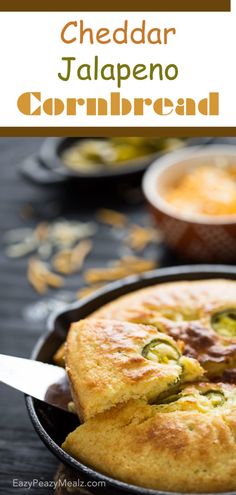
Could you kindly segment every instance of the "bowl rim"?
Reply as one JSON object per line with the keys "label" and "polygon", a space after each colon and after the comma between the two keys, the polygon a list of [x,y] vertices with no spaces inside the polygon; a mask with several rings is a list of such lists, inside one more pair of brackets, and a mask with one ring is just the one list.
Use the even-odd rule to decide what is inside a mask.
{"label": "bowl rim", "polygon": [[[212,278],[226,278],[236,280],[236,267],[232,265],[215,265],[207,264],[205,265],[187,265],[170,267],[158,269],[139,275],[128,277],[120,281],[111,283],[104,288],[100,289],[93,294],[75,303],[71,304],[65,309],[54,312],[48,320],[47,326],[48,330],[45,334],[40,337],[34,347],[31,355],[31,359],[37,359],[38,353],[49,337],[51,337],[56,330],[56,324],[59,317],[72,310],[80,310],[85,306],[92,302],[98,302],[102,297],[110,294],[111,298],[110,301],[114,300],[113,294],[122,290],[121,296],[127,294],[132,291],[144,288],[153,285],[172,281],[191,280],[206,280]],[[50,436],[42,425],[36,411],[35,404],[35,400],[30,396],[26,395],[25,398],[27,409],[33,425],[36,431],[46,446],[63,462],[76,470],[86,478],[95,481],[104,481],[106,485],[102,492],[104,494],[106,490],[113,489],[118,491],[116,492],[138,495],[185,495],[175,492],[159,491],[129,484],[107,476],[87,466],[66,453]],[[235,492],[218,492],[218,495],[235,495]],[[214,495],[209,493],[203,493],[200,495]],[[188,493],[188,495],[198,495],[195,493]],[[141,287],[134,288],[135,285],[139,286],[141,283]],[[122,291],[125,287],[125,293]]]}
{"label": "bowl rim", "polygon": [[[124,161],[121,167],[108,168],[102,167],[98,170],[94,170],[90,173],[82,170],[78,170],[68,167],[63,160],[62,154],[59,153],[58,149],[63,142],[70,139],[81,141],[90,139],[94,140],[107,139],[107,136],[95,137],[79,137],[72,137],[74,138],[66,137],[51,137],[44,140],[41,146],[39,157],[45,163],[50,170],[66,178],[89,179],[95,179],[111,177],[118,177],[133,175],[133,174],[145,171],[149,163],[163,154],[163,150],[158,150],[143,156]],[[49,165],[53,162],[54,166]]]}
{"label": "bowl rim", "polygon": [[178,167],[180,162],[184,162],[190,159],[195,159],[199,157],[208,157],[213,156],[218,153],[227,157],[235,157],[236,162],[236,144],[210,144],[207,146],[203,147],[199,145],[174,151],[166,154],[166,155],[156,159],[150,166],[145,173],[142,180],[142,189],[147,201],[156,209],[157,209],[166,215],[180,221],[191,224],[214,226],[236,225],[236,213],[232,215],[221,215],[216,217],[209,215],[187,215],[183,213],[178,214],[175,208],[168,203],[158,192],[156,185],[162,174],[171,167]]}

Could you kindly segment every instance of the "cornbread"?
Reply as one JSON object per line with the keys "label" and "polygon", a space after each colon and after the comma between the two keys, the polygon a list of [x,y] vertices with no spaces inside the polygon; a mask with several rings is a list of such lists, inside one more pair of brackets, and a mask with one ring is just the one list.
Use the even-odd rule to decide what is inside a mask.
{"label": "cornbread", "polygon": [[166,191],[165,198],[168,203],[175,208],[178,212],[190,215],[194,214],[219,216],[222,215],[236,215],[236,164],[227,166],[219,166],[213,164],[200,165],[190,170],[184,175]]}
{"label": "cornbread", "polygon": [[73,457],[104,474],[127,483],[152,489],[188,493],[207,493],[236,491],[236,281],[214,280],[172,282],[149,287],[124,296],[102,307],[87,319],[72,325],[68,335],[66,347],[66,364],[72,388],[75,407],[84,423],[68,436],[61,447]]}
{"label": "cornbread", "polygon": [[84,463],[109,476],[132,484],[154,489],[186,493],[219,492],[236,490],[236,387],[228,384],[201,383],[196,385],[185,386],[178,395],[165,400],[161,403],[151,405],[141,400],[131,401],[127,404],[118,406],[91,419],[69,434],[62,447],[70,454]]}
{"label": "cornbread", "polygon": [[236,281],[214,280],[173,282],[158,285],[137,291],[122,297],[96,311],[92,316],[101,318],[116,319],[138,323],[155,325],[158,330],[171,336],[176,340],[182,340],[185,344],[185,355],[196,358],[207,372],[209,378],[220,377],[225,370],[230,370],[236,367]]}
{"label": "cornbread", "polygon": [[131,399],[143,398],[152,402],[162,393],[182,382],[198,379],[203,376],[203,370],[197,361],[182,355],[182,346],[174,341],[171,337],[160,332],[153,326],[103,319],[88,319],[72,324],[69,331],[66,349],[66,367],[71,385],[74,404],[82,421],[86,421],[91,417],[122,402],[126,402]]}

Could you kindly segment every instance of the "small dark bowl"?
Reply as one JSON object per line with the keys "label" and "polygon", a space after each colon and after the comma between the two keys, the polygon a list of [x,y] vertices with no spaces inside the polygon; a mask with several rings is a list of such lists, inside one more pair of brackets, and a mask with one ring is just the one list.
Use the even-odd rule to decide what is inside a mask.
{"label": "small dark bowl", "polygon": [[157,152],[138,158],[124,162],[121,167],[115,167],[110,169],[106,169],[101,167],[91,173],[87,172],[77,171],[70,168],[65,164],[62,157],[62,153],[76,142],[90,138],[49,138],[45,140],[38,154],[27,158],[21,166],[21,172],[25,177],[33,182],[40,184],[58,184],[70,181],[73,179],[85,183],[97,180],[101,182],[108,181],[110,182],[122,178],[127,179],[136,176],[141,176],[151,162],[156,158],[161,155],[161,152]]}
{"label": "small dark bowl", "polygon": [[[224,278],[236,280],[236,267],[224,265],[196,265],[161,269],[146,273],[139,277],[133,276],[121,281],[111,284],[94,295],[69,306],[67,310],[53,315],[48,321],[48,333],[39,340],[33,351],[32,358],[44,362],[52,362],[52,356],[65,339],[68,329],[71,323],[87,316],[103,305],[121,296],[142,288],[165,282],[184,280],[202,280],[212,278]],[[111,495],[119,495],[123,494],[134,495],[173,495],[173,493],[153,490],[127,484],[115,479],[106,476],[83,464],[69,455],[60,447],[66,436],[70,432],[79,424],[78,420],[75,416],[48,405],[26,395],[26,403],[29,414],[36,431],[47,447],[64,463],[74,469],[79,479],[87,481],[105,482],[106,486],[96,488],[96,492]],[[235,495],[235,492],[228,492],[223,495]]]}
{"label": "small dark bowl", "polygon": [[[156,159],[164,154],[165,150],[156,152],[124,162],[121,167],[112,167],[108,169],[99,168],[91,173],[82,172],[73,170],[66,166],[62,158],[62,153],[76,142],[92,138],[77,138],[49,138],[44,141],[38,153],[29,157],[21,164],[20,169],[21,174],[27,179],[34,183],[44,185],[54,185],[69,182],[72,180],[80,181],[81,184],[90,184],[99,181],[99,184],[105,182],[117,182],[118,179],[140,179],[147,167]],[[202,138],[197,140],[198,144],[207,144],[212,138]],[[193,144],[193,139],[188,139],[182,144],[187,146]],[[103,138],[93,138],[96,139],[105,139]]]}

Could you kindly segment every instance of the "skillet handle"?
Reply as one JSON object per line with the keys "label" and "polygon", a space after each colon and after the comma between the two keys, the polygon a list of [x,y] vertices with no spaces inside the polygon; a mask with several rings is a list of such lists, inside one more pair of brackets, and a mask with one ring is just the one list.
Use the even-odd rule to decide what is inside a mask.
{"label": "skillet handle", "polygon": [[48,185],[59,184],[66,181],[67,179],[66,177],[47,168],[44,164],[39,158],[37,154],[33,154],[24,161],[20,166],[19,170],[23,177],[32,182],[38,184],[44,185]]}

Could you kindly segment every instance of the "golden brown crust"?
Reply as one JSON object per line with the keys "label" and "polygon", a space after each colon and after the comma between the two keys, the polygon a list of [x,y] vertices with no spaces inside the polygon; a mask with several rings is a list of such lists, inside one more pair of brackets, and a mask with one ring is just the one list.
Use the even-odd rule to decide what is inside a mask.
{"label": "golden brown crust", "polygon": [[64,368],[65,366],[65,343],[61,344],[61,345],[53,356],[53,360],[56,365]]}
{"label": "golden brown crust", "polygon": [[221,376],[225,369],[236,367],[236,337],[229,338],[219,334],[212,328],[211,321],[212,315],[227,308],[236,308],[236,282],[228,280],[203,280],[205,281],[175,282],[161,284],[134,292],[118,299],[95,312],[92,317],[110,318],[155,325],[161,330],[172,336],[176,340],[184,340],[186,355],[196,358],[207,371],[209,377]]}
{"label": "golden brown crust", "polygon": [[[131,399],[138,398],[145,398],[151,401],[170,387],[183,380],[193,380],[202,377],[203,371],[197,361],[182,356],[180,348],[171,337],[157,331],[156,327],[112,320],[91,319],[72,324],[67,338],[66,357],[66,367],[72,388],[73,399],[77,410],[82,420],[86,420],[92,416],[112,407],[121,402],[126,402]],[[144,349],[152,342],[157,342],[162,348],[164,359],[160,361],[147,358],[144,354]],[[174,358],[167,359],[165,352],[173,353]]]}
{"label": "golden brown crust", "polygon": [[[236,282],[225,280],[199,281],[162,284],[129,294],[105,306],[85,320],[73,325],[68,336],[66,361],[77,410],[86,422],[69,435],[63,445],[64,449],[79,460],[110,476],[126,482],[154,489],[188,493],[236,491],[236,322]],[[179,354],[186,353],[175,362],[160,364],[148,359],[143,350],[148,343],[157,337],[176,342]],[[231,310],[230,334],[219,328],[219,321],[214,316],[227,309]],[[200,369],[188,356],[196,358],[203,366],[212,381],[183,385],[184,380],[192,381],[201,374]],[[218,376],[222,380],[229,383],[217,383]],[[175,381],[178,385],[174,392],[172,385]],[[181,376],[179,366],[185,369]],[[226,316],[223,326],[228,322]]]}
{"label": "golden brown crust", "polygon": [[[65,450],[83,462],[108,475],[129,483],[155,489],[183,492],[218,492],[236,490],[236,387],[231,385],[204,383],[198,385],[185,387],[181,397],[173,408],[173,404],[153,405],[147,404],[143,401],[132,401],[124,406],[118,406],[105,413],[99,415],[78,428],[68,436],[63,445]],[[225,397],[222,402],[205,394],[213,389],[214,394]]]}

